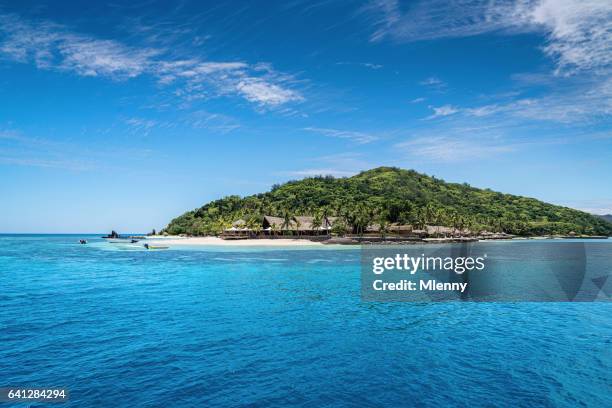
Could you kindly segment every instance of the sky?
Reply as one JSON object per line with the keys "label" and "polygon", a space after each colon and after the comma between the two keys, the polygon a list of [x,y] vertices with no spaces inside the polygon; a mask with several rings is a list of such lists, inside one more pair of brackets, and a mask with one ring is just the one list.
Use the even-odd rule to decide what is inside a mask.
{"label": "sky", "polygon": [[141,232],[162,228],[174,217],[214,199],[233,194],[246,195],[269,190],[273,184],[319,174],[343,177],[382,165],[416,170],[449,181],[535,198],[595,213],[612,213],[612,2],[607,0],[471,1],[336,1],[332,0],[248,2],[155,1],[109,2],[28,1],[0,2],[0,232]]}

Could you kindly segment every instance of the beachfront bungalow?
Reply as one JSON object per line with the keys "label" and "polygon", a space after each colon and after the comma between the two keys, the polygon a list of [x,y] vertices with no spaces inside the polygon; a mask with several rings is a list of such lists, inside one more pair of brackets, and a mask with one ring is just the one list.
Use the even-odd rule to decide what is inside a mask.
{"label": "beachfront bungalow", "polygon": [[220,237],[227,239],[237,239],[248,238],[253,232],[253,230],[247,227],[245,221],[241,219],[237,220],[237,221],[233,222],[231,227],[224,230]]}
{"label": "beachfront bungalow", "polygon": [[295,224],[292,219],[287,226],[284,219],[284,218],[265,215],[263,219],[262,228],[266,235],[271,235],[280,234],[284,230],[292,230],[295,228]]}
{"label": "beachfront bungalow", "polygon": [[330,217],[324,218],[319,226],[314,225],[314,217],[310,216],[295,216],[286,222],[284,218],[265,215],[263,219],[262,228],[264,234],[269,235],[285,234],[310,236],[317,235],[328,235],[335,220],[336,222],[337,217]]}
{"label": "beachfront bungalow", "polygon": [[380,233],[381,231],[381,226],[378,224],[371,224],[366,227],[364,232],[368,234],[371,233]]}
{"label": "beachfront bungalow", "polygon": [[413,233],[413,226],[411,225],[404,225],[397,223],[393,223],[389,225],[388,229],[390,233],[400,235],[409,235]]}
{"label": "beachfront bungalow", "polygon": [[426,229],[427,236],[434,237],[448,237],[452,236],[456,233],[455,232],[452,228],[443,226],[435,225],[428,225],[427,224]]}
{"label": "beachfront bungalow", "polygon": [[[300,235],[313,235],[317,232],[313,226],[314,217],[308,216],[296,216],[293,218],[296,224],[296,228]],[[319,228],[321,227],[317,227],[317,229]]]}

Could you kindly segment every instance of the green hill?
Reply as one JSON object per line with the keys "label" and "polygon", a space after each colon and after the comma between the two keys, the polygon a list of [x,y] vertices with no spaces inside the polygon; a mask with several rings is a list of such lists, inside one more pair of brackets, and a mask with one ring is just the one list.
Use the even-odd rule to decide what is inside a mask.
{"label": "green hill", "polygon": [[386,167],[380,167],[346,178],[314,177],[273,186],[270,192],[244,197],[230,196],[209,203],[197,209],[187,212],[171,221],[164,231],[170,234],[206,235],[219,233],[235,220],[243,219],[256,224],[265,215],[284,217],[300,215],[340,216],[353,231],[359,231],[369,224],[384,222],[421,226],[427,224],[463,228],[468,228],[473,231],[502,231],[518,235],[567,234],[573,231],[579,234],[612,235],[612,225],[593,215],[573,209],[549,204],[535,199],[496,192],[488,189],[478,189],[466,184],[451,183],[410,170]]}

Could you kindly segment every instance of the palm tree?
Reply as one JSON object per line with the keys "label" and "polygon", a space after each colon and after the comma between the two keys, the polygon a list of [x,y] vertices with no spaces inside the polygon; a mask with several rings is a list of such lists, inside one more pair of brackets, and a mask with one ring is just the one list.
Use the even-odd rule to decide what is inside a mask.
{"label": "palm tree", "polygon": [[379,226],[381,235],[383,240],[387,239],[386,238],[386,234],[388,233],[390,224],[386,217],[381,217],[379,221]]}
{"label": "palm tree", "polygon": [[320,212],[316,212],[313,218],[312,222],[312,226],[313,230],[317,231],[318,234],[318,232],[322,226],[323,222],[323,218]]}
{"label": "palm tree", "polygon": [[455,235],[458,227],[461,225],[462,221],[461,222],[461,217],[455,212],[453,212],[451,216],[451,220],[453,231],[453,235]]}
{"label": "palm tree", "polygon": [[448,218],[446,212],[444,208],[438,208],[436,212],[436,225],[446,225],[447,221],[448,221],[447,218]]}
{"label": "palm tree", "polygon": [[427,204],[425,208],[424,209],[425,222],[429,224],[431,224],[435,223],[436,210],[435,210],[431,204]]}
{"label": "palm tree", "polygon": [[334,224],[332,227],[332,232],[338,235],[343,236],[345,235],[347,230],[348,226],[344,218],[339,218]]}
{"label": "palm tree", "polygon": [[425,226],[427,222],[426,219],[425,211],[422,209],[415,211],[415,218],[416,224],[419,229],[424,229]]}
{"label": "palm tree", "polygon": [[259,236],[260,233],[262,229],[262,227],[261,223],[257,222],[250,228],[252,229],[254,234],[256,237]]}
{"label": "palm tree", "polygon": [[256,227],[261,225],[260,224],[259,221],[256,217],[253,216],[248,218],[245,224],[246,228],[254,232]]}
{"label": "palm tree", "polygon": [[221,217],[216,224],[215,226],[214,224],[214,229],[217,234],[223,233],[226,229],[231,227],[231,221],[228,220],[223,217]]}
{"label": "palm tree", "polygon": [[285,232],[289,230],[289,228],[291,225],[291,221],[292,217],[289,211],[285,210],[283,214],[283,221],[282,228]]}
{"label": "palm tree", "polygon": [[352,231],[350,232],[354,232],[355,230],[354,222],[356,217],[355,218],[355,213],[352,207],[347,206],[343,208],[342,207],[341,216],[342,220],[346,223],[346,225],[350,227]]}
{"label": "palm tree", "polygon": [[301,224],[297,218],[295,216],[294,219],[296,230],[297,235],[299,238],[300,234],[299,228],[301,225]]}

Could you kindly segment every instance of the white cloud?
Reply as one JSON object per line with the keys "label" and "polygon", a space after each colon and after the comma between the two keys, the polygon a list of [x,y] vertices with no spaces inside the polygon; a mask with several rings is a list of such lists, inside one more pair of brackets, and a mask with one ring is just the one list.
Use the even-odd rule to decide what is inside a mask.
{"label": "white cloud", "polygon": [[144,73],[152,62],[151,58],[158,54],[158,51],[150,49],[132,49],[114,41],[104,40],[95,40],[79,36],[69,35],[64,37],[58,45],[58,51],[64,58],[59,64],[59,69],[71,71],[83,76],[105,76],[118,79],[135,77]]}
{"label": "white cloud", "polygon": [[230,73],[233,71],[245,70],[249,68],[248,64],[241,62],[203,62],[198,59],[190,59],[188,60],[160,61],[155,65],[155,73],[159,78],[160,82],[164,84],[170,83],[178,78],[199,81],[205,80],[209,76],[213,74]]}
{"label": "white cloud", "polygon": [[229,133],[241,127],[241,126],[235,118],[222,114],[209,112],[204,110],[198,110],[188,115],[183,122],[188,125],[196,129],[205,129],[224,134]]}
{"label": "white cloud", "polygon": [[374,135],[366,133],[360,132],[326,128],[308,127],[303,129],[304,130],[321,134],[330,137],[338,138],[349,139],[357,143],[362,144],[370,143],[378,139],[378,137]]}
{"label": "white cloud", "polygon": [[263,105],[274,106],[283,104],[292,101],[299,101],[303,99],[299,94],[289,89],[285,89],[277,85],[258,78],[246,78],[241,80],[236,85],[236,89],[248,100]]}
{"label": "white cloud", "polygon": [[303,177],[326,176],[330,175],[336,177],[348,177],[357,174],[357,172],[340,170],[336,169],[304,169],[306,170],[301,170],[284,172],[284,174],[292,176]]}
{"label": "white cloud", "polygon": [[535,98],[522,98],[509,100],[481,106],[460,109],[466,116],[483,117],[497,115],[503,115],[516,118],[549,121],[564,123],[571,123],[586,122],[598,118],[604,118],[612,115],[612,78],[604,81],[581,83],[569,88],[558,89],[546,95]]}
{"label": "white cloud", "polygon": [[149,135],[152,129],[159,125],[159,122],[155,120],[135,117],[125,119],[125,122],[130,128],[133,133],[145,136]]}
{"label": "white cloud", "polygon": [[571,73],[577,70],[609,70],[612,65],[612,2],[608,0],[543,0],[536,2],[530,2],[518,8],[526,23],[530,23],[546,31],[548,43],[544,48],[545,53],[556,60],[558,73]]}
{"label": "white cloud", "polygon": [[434,112],[434,113],[426,118],[427,119],[432,119],[453,115],[459,112],[460,111],[458,108],[451,105],[442,105],[444,106],[436,107],[430,106],[430,107]]}
{"label": "white cloud", "polygon": [[429,77],[419,82],[420,85],[430,87],[441,87],[446,86],[445,82],[436,77]]}
{"label": "white cloud", "polygon": [[170,50],[129,46],[117,41],[97,38],[90,36],[71,32],[66,27],[44,21],[34,22],[26,21],[13,14],[0,14],[0,56],[22,63],[33,63],[41,69],[71,72],[81,76],[96,76],[109,78],[115,80],[125,80],[145,75],[152,77],[162,86],[176,86],[174,94],[187,101],[224,95],[241,97],[262,107],[275,107],[291,102],[298,102],[304,99],[298,90],[291,89],[295,82],[292,77],[275,71],[270,64],[262,63],[250,64],[240,61],[205,61],[196,57],[188,59],[178,59],[170,55]]}
{"label": "white cloud", "polygon": [[514,2],[508,0],[486,2],[471,0],[458,0],[454,1],[440,0],[425,0],[409,3],[409,6],[403,7],[398,0],[374,0],[366,11],[377,14],[374,21],[376,30],[371,37],[371,41],[379,41],[386,38],[402,41],[413,41],[437,39],[442,38],[472,36],[507,28],[514,25],[509,21],[515,13],[514,8]]}
{"label": "white cloud", "polygon": [[421,0],[404,7],[396,0],[374,0],[365,10],[371,17],[376,28],[371,37],[372,42],[388,38],[398,41],[414,41],[471,36],[494,32],[539,32],[545,36],[546,44],[542,50],[557,62],[557,72],[569,74],[581,70],[597,70],[606,73],[612,64],[612,3],[608,0],[521,0],[517,1],[505,0],[487,1],[465,0],[448,1],[444,0]]}
{"label": "white cloud", "polygon": [[20,19],[14,15],[0,15],[0,54],[19,62],[26,63],[32,60],[40,69],[55,69],[69,71],[85,76],[105,76],[115,79],[120,79],[136,77],[147,71],[153,62],[152,58],[161,52],[150,48],[136,49],[111,40],[100,40],[90,37],[69,32],[62,27],[48,22],[31,23]]}
{"label": "white cloud", "polygon": [[463,161],[474,159],[486,159],[501,153],[506,153],[515,150],[514,145],[501,143],[501,141],[473,139],[462,137],[438,136],[422,136],[395,145],[396,148],[401,150],[411,156],[432,160],[447,162]]}
{"label": "white cloud", "polygon": [[383,65],[374,63],[362,62],[339,62],[335,64],[338,65],[350,65],[359,66],[367,68],[374,70],[377,70],[383,68]]}

